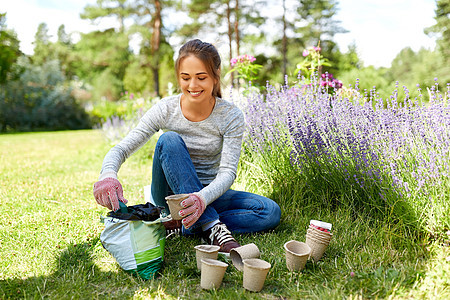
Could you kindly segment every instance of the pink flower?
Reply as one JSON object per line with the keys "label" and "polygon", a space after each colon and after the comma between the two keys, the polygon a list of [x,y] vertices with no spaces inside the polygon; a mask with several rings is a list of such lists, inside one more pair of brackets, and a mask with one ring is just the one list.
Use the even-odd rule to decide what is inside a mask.
{"label": "pink flower", "polygon": [[240,56],[241,63],[242,62],[243,62],[247,61],[252,62],[256,60],[253,56],[249,55],[245,54],[247,55]]}
{"label": "pink flower", "polygon": [[305,57],[309,55],[309,51],[305,49],[302,54],[304,58]]}
{"label": "pink flower", "polygon": [[321,49],[320,47],[315,47],[314,45],[313,49],[318,52],[322,50]]}
{"label": "pink flower", "polygon": [[247,55],[242,55],[231,59],[230,64],[231,62],[231,66],[233,66],[237,64],[238,63],[244,63],[248,62],[251,63],[255,61],[257,59],[254,56],[245,54]]}
{"label": "pink flower", "polygon": [[321,76],[321,78],[325,79],[332,80],[334,79],[332,74],[330,73],[322,73]]}

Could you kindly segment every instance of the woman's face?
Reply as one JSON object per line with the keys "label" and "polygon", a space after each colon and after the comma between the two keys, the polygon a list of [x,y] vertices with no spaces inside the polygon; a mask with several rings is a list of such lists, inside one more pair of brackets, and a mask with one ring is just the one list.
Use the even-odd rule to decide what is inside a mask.
{"label": "woman's face", "polygon": [[186,100],[199,103],[205,101],[210,101],[212,98],[212,93],[215,81],[211,74],[208,73],[207,69],[201,60],[194,56],[191,55],[186,57],[182,60],[180,64],[178,78],[180,87],[183,93],[186,98]]}

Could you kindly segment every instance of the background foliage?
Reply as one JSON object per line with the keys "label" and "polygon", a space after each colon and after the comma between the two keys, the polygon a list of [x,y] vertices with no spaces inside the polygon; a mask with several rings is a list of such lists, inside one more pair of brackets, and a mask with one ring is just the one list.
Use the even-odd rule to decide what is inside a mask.
{"label": "background foliage", "polygon": [[[39,92],[42,97],[36,100],[37,87],[30,89],[31,79],[21,74],[36,72],[36,67],[44,68],[51,60],[54,69],[58,69],[62,76],[57,84],[66,88],[75,99],[61,97],[60,102],[68,101],[68,106],[77,105],[89,109],[105,100],[112,102],[119,101],[125,92],[139,94],[146,99],[165,96],[173,92],[176,81],[173,70],[174,53],[185,40],[200,36],[205,40],[216,43],[222,53],[224,74],[231,69],[231,58],[246,54],[256,57],[255,64],[262,66],[252,83],[263,88],[268,81],[274,85],[283,85],[287,77],[289,83],[297,81],[296,67],[304,61],[303,50],[320,44],[321,54],[330,64],[319,69],[321,73],[328,72],[341,81],[345,87],[354,86],[357,78],[360,90],[369,92],[376,86],[378,94],[386,99],[397,83],[411,90],[418,84],[423,87],[432,85],[433,78],[438,77],[442,89],[450,81],[449,26],[449,5],[447,0],[436,0],[436,24],[424,30],[438,39],[436,49],[422,49],[416,52],[408,48],[403,49],[392,62],[391,68],[377,68],[365,65],[358,56],[358,45],[352,45],[345,53],[340,50],[334,40],[335,34],[347,32],[336,18],[340,1],[330,0],[315,1],[311,0],[286,1],[260,0],[256,1],[240,0],[216,0],[204,1],[160,0],[156,1],[98,0],[95,4],[86,6],[79,18],[100,22],[106,18],[116,20],[117,26],[84,34],[74,43],[71,33],[67,33],[63,24],[59,27],[56,41],[50,38],[45,22],[36,29],[34,54],[28,56],[21,53],[18,46],[20,42],[13,30],[7,27],[7,12],[0,12],[0,81],[2,92],[2,108],[15,109],[20,106],[30,107],[30,101],[20,100],[6,100],[5,91],[16,92],[14,97],[33,98],[38,107],[49,107],[46,92]],[[3,116],[1,131],[28,130],[46,127],[42,120],[34,123],[26,121],[7,123]],[[284,14],[279,18],[263,15],[264,10],[275,5],[282,6]],[[242,83],[235,71],[224,78],[224,83],[229,86],[239,87]],[[48,129],[63,128],[61,125],[49,124]],[[28,63],[19,63],[18,57],[24,57],[21,61],[28,59]],[[49,88],[56,81],[44,83]]]}
{"label": "background foliage", "polygon": [[23,131],[40,130],[82,129],[91,127],[90,119],[84,108],[79,105],[71,93],[71,89],[66,83],[58,62],[54,60],[46,62],[40,65],[32,65],[26,57],[21,57],[16,67],[20,68],[21,72],[17,80],[9,81],[0,92],[0,131],[19,130]]}
{"label": "background foliage", "polygon": [[[92,298],[179,298],[212,299],[309,298],[314,299],[449,298],[450,259],[449,178],[449,94],[449,4],[447,0],[436,0],[436,24],[425,31],[437,37],[436,49],[414,51],[404,48],[386,69],[364,66],[355,44],[344,54],[333,41],[334,34],[345,31],[334,18],[339,1],[282,1],[285,14],[276,21],[262,16],[261,10],[280,1],[217,0],[205,1],[98,0],[95,5],[87,6],[80,17],[95,21],[110,17],[117,20],[117,27],[86,33],[75,43],[61,24],[56,41],[51,41],[45,22],[37,28],[34,55],[21,54],[16,33],[7,27],[7,14],[0,12],[0,132],[76,129],[98,126],[99,130],[0,135],[0,201],[4,214],[0,221],[0,298]],[[125,274],[102,247],[98,237],[102,229],[98,216],[107,212],[92,200],[92,187],[106,151],[135,125],[142,113],[161,97],[175,92],[176,81],[173,70],[174,53],[185,40],[199,36],[208,41],[223,40],[218,45],[222,53],[224,74],[229,71],[232,58],[250,54],[258,72],[251,88],[235,72],[223,78],[225,85],[239,89],[232,99],[247,113],[248,129],[235,188],[254,192],[277,200],[282,210],[281,224],[274,231],[253,235],[236,235],[242,244],[256,242],[262,251],[262,257],[273,265],[262,293],[249,293],[241,287],[242,273],[229,267],[220,291],[200,290],[193,248],[200,240],[175,236],[167,242],[164,271],[158,279],[146,282]],[[280,241],[304,240],[304,233],[310,219],[320,219],[333,223],[334,237],[323,259],[317,264],[309,262],[303,272],[293,273],[287,271]],[[126,197],[134,204],[144,202],[142,187],[150,182],[151,158],[156,136],[123,165],[120,174]],[[323,84],[327,77],[299,78],[294,69],[307,63],[303,50],[317,46],[329,65],[320,64],[319,75],[331,74],[344,84],[338,91]],[[275,21],[277,32],[275,36],[264,25],[269,21]],[[100,143],[102,132],[108,142]]]}

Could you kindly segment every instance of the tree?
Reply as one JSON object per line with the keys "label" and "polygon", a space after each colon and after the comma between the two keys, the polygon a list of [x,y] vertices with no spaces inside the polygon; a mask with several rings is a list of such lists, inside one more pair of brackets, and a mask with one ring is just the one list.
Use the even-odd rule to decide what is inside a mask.
{"label": "tree", "polygon": [[287,27],[286,15],[287,11],[286,6],[286,0],[283,0],[283,5],[282,3],[283,9],[282,21],[283,27],[282,46],[281,53],[282,51],[283,63],[282,70],[283,76],[287,75]]}
{"label": "tree", "polygon": [[449,82],[448,70],[448,66],[442,64],[443,58],[440,51],[431,51],[423,48],[416,52],[415,52],[408,47],[401,50],[397,55],[392,62],[390,70],[391,77],[395,80],[399,82],[400,86],[405,86],[408,88],[410,95],[417,96],[417,86],[418,84],[425,93],[426,87],[430,87],[435,85],[435,78],[437,78],[441,88],[446,88],[445,83]]}
{"label": "tree", "polygon": [[46,23],[40,23],[38,27],[37,31],[35,35],[33,54],[32,58],[32,62],[37,65],[41,65],[45,62],[53,59],[53,54],[50,47],[51,43],[50,38],[48,27]]}
{"label": "tree", "polygon": [[58,60],[62,70],[67,80],[71,80],[74,75],[73,64],[74,57],[72,56],[73,46],[70,35],[65,32],[65,25],[60,25],[58,29],[57,36],[58,38],[56,42],[51,42],[51,37],[48,32],[48,27],[46,23],[41,23],[38,27],[33,44],[34,44],[34,51],[31,57],[32,63],[36,65],[41,65],[52,60]]}
{"label": "tree", "polygon": [[131,29],[131,33],[139,33],[142,38],[139,55],[140,67],[151,69],[153,84],[153,89],[157,96],[161,96],[160,80],[162,61],[166,61],[167,56],[170,56],[173,61],[173,51],[165,39],[163,21],[163,16],[164,10],[171,8],[174,4],[173,1],[165,1],[157,0],[153,1],[145,0],[137,0],[132,7],[132,14],[135,18],[135,24]]}
{"label": "tree", "polygon": [[109,100],[117,100],[123,90],[123,79],[132,54],[128,45],[128,36],[124,33],[117,32],[112,28],[102,31],[95,31],[81,35],[81,40],[74,46],[74,53],[75,57],[73,63],[76,75],[94,87],[94,96],[98,98],[105,98]]}
{"label": "tree", "polygon": [[0,84],[4,83],[10,78],[11,72],[18,58],[22,54],[19,48],[19,41],[14,31],[10,30],[6,27],[6,13],[0,13]]}
{"label": "tree", "polygon": [[432,26],[425,29],[425,33],[430,35],[432,34],[436,34],[438,39],[437,38],[439,48],[446,57],[450,59],[450,17],[449,19],[450,11],[450,2],[447,0],[437,0],[436,3],[437,6],[435,10],[435,16],[436,24]]}
{"label": "tree", "polygon": [[119,31],[124,33],[125,29],[125,20],[130,16],[131,12],[130,6],[127,2],[127,0],[97,0],[97,5],[86,5],[83,12],[79,15],[83,19],[96,20],[102,18],[111,17],[115,17],[119,22]]}
{"label": "tree", "polygon": [[65,77],[70,80],[74,77],[75,73],[74,66],[74,62],[75,56],[73,52],[74,50],[74,45],[72,42],[70,35],[66,33],[64,25],[59,25],[57,35],[58,39],[55,43],[51,43],[50,47],[52,51],[52,58],[58,60],[60,64],[62,72],[63,72]]}
{"label": "tree", "polygon": [[[264,34],[260,27],[267,21],[261,14],[261,11],[267,6],[268,2],[267,0],[250,1],[236,0],[234,8],[234,31],[236,47],[236,55],[238,56],[245,53],[241,53],[241,40],[246,45],[255,43],[258,44],[263,41]],[[247,52],[249,47],[244,47]]]}
{"label": "tree", "polygon": [[211,0],[207,1],[201,0],[192,0],[182,8],[188,11],[191,21],[178,30],[178,35],[190,38],[194,36],[203,35],[218,39],[223,35],[227,36],[227,45],[229,56],[229,63],[233,57],[241,55],[241,42],[251,39],[255,39],[255,35],[248,32],[254,32],[261,33],[259,26],[264,23],[264,19],[260,16],[260,9],[266,1],[252,1],[249,3],[245,1],[234,0]]}
{"label": "tree", "polygon": [[323,51],[334,48],[335,44],[333,40],[334,35],[338,33],[343,33],[346,31],[339,26],[340,21],[334,20],[334,16],[337,12],[337,3],[333,0],[299,0],[300,4],[297,8],[298,19],[296,19],[298,26],[295,31],[300,34],[303,40],[312,45],[317,45],[320,41],[320,45]]}
{"label": "tree", "polygon": [[348,47],[348,52],[344,53],[343,53],[339,50],[337,50],[335,55],[334,56],[334,57],[338,57],[336,65],[337,71],[335,74],[338,77],[340,73],[352,70],[353,69],[359,69],[363,67],[363,63],[359,57],[357,52],[357,48],[356,44],[350,44]]}
{"label": "tree", "polygon": [[[202,0],[193,0],[183,5],[182,9],[187,11],[191,20],[178,30],[178,35],[183,36],[185,39],[200,35],[211,36],[214,40],[214,36],[218,39],[221,35],[226,35],[228,39],[229,58],[231,61],[232,55],[232,51],[233,31],[234,25],[232,21],[232,13],[233,9],[231,5],[231,0],[210,0],[206,1]],[[226,28],[226,31],[223,30],[218,28]]]}
{"label": "tree", "polygon": [[110,17],[115,18],[118,22],[118,28],[110,28],[103,31],[96,31],[81,35],[81,38],[75,47],[77,58],[77,75],[86,80],[94,86],[94,97],[105,98],[111,100],[115,100],[119,98],[121,92],[123,92],[123,79],[131,56],[131,52],[129,48],[129,39],[125,24],[125,20],[131,16],[131,4],[126,0],[97,0],[96,5],[89,5],[85,6],[84,11],[79,15],[83,19],[87,19],[94,21]]}
{"label": "tree", "polygon": [[437,36],[437,42],[438,50],[441,54],[441,59],[440,66],[441,64],[442,74],[441,79],[445,82],[450,82],[450,16],[450,2],[447,0],[437,0],[436,3],[435,16],[436,24],[432,26],[425,29],[425,33],[429,35],[433,35],[433,34]]}
{"label": "tree", "polygon": [[393,90],[394,84],[390,76],[389,70],[386,68],[378,68],[378,69],[373,66],[357,69],[353,69],[340,73],[339,78],[343,83],[344,89],[350,87],[352,89],[356,88],[356,82],[358,82],[357,88],[362,95],[366,95],[369,97],[371,91],[375,88],[378,94],[373,96],[380,97],[386,99]]}
{"label": "tree", "polygon": [[[340,21],[335,20],[334,17],[337,12],[337,2],[333,0],[300,0],[293,2],[284,2],[283,14],[281,19],[283,27],[282,31],[283,35],[282,39],[277,39],[274,44],[282,55],[287,64],[286,73],[295,69],[295,66],[301,58],[301,52],[307,47],[320,45],[322,55],[337,64],[339,57],[338,49],[336,44],[333,40],[335,34],[347,32],[339,25]],[[295,14],[289,18],[288,12],[295,11]],[[336,72],[336,69],[328,68],[331,72]],[[295,76],[298,74],[290,74]]]}
{"label": "tree", "polygon": [[236,53],[238,57],[240,54],[240,32],[239,27],[240,21],[241,9],[242,9],[239,4],[239,0],[235,0],[235,17],[234,28],[236,39]]}
{"label": "tree", "polygon": [[395,57],[391,64],[391,72],[394,79],[398,80],[401,78],[405,78],[405,75],[409,76],[413,75],[414,64],[417,58],[416,53],[409,47],[405,47],[407,48],[402,49],[399,54]]}
{"label": "tree", "polygon": [[[93,20],[106,17],[115,17],[119,22],[119,34],[124,34],[129,40],[131,35],[137,34],[141,37],[142,41],[139,48],[138,66],[144,68],[151,68],[151,78],[153,81],[153,89],[158,96],[161,96],[160,87],[160,81],[161,63],[165,55],[170,55],[171,51],[167,52],[168,47],[162,46],[162,44],[166,43],[163,32],[164,28],[163,23],[163,9],[173,6],[173,1],[169,0],[153,0],[155,1],[145,0],[130,1],[124,0],[98,0],[96,5],[87,6],[81,17]],[[134,24],[127,28],[125,20],[133,18]],[[137,66],[135,62],[132,62],[134,70]],[[139,72],[142,74],[147,72]],[[166,51],[163,54],[162,50]]]}

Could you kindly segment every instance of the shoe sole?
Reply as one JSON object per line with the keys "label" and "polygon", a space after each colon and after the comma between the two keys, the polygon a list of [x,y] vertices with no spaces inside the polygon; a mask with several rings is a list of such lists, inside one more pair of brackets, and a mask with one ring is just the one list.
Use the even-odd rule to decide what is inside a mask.
{"label": "shoe sole", "polygon": [[[227,258],[231,257],[230,256],[230,253],[224,252],[219,251],[218,254],[220,254],[226,257]],[[204,244],[208,244],[207,240],[202,237],[201,240],[202,243]]]}
{"label": "shoe sole", "polygon": [[226,258],[230,258],[230,253],[224,252],[219,252],[219,254],[225,256]]}

